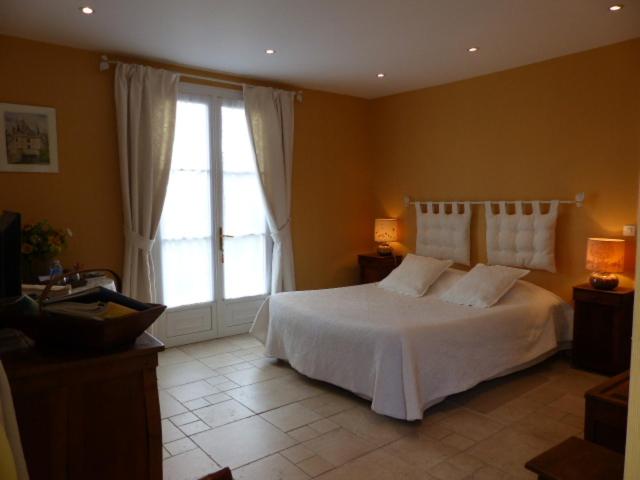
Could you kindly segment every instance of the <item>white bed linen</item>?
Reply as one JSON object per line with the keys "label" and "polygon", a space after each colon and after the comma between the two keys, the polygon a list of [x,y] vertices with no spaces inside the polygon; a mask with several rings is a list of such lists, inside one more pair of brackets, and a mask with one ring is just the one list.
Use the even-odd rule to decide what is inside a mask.
{"label": "white bed linen", "polygon": [[438,299],[439,295],[465,272],[448,269],[423,297],[413,298],[386,291],[373,284],[323,290],[280,293],[267,299],[258,313],[251,332],[266,345],[266,355],[288,361],[294,369],[307,376],[334,384],[373,401],[371,408],[378,413],[406,420],[421,419],[425,409],[452,394],[466,390],[485,380],[523,368],[557,350],[560,344],[570,339],[571,325],[571,307],[551,292],[521,280],[493,307],[483,309],[450,304]]}

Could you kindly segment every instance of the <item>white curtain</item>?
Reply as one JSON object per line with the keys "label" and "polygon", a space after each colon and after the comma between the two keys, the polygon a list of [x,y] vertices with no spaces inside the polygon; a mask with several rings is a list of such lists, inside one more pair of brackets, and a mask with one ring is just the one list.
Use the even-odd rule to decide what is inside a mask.
{"label": "white curtain", "polygon": [[118,64],[115,75],[115,92],[125,236],[123,279],[123,293],[145,302],[156,301],[154,268],[151,251],[157,232],[167,188],[174,135],[179,75],[170,72],[137,65]]}
{"label": "white curtain", "polygon": [[295,93],[264,87],[244,86],[245,110],[253,148],[261,180],[261,184],[266,206],[268,227],[273,241],[273,250],[271,268],[271,293],[295,290],[295,280],[293,250],[291,234],[291,201],[294,113]]}

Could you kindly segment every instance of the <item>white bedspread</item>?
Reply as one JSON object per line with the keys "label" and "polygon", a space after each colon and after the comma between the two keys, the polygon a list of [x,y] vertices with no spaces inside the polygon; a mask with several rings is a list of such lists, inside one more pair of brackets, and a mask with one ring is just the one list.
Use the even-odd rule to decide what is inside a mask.
{"label": "white bedspread", "polygon": [[421,419],[425,409],[452,394],[466,390],[485,380],[523,368],[557,350],[561,342],[571,340],[571,307],[551,292],[522,280],[495,306],[485,309],[448,304],[436,298],[464,272],[449,269],[432,287],[425,297],[413,298],[390,292],[371,284],[326,290],[291,292],[273,295],[261,306],[251,332],[265,344],[267,355],[286,360],[299,372],[312,378],[329,382],[372,400],[372,409],[378,413],[406,420]]}

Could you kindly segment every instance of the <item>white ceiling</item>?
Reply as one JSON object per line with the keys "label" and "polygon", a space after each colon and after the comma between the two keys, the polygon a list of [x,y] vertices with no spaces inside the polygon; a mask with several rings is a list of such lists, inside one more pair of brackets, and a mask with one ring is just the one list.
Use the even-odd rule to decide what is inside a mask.
{"label": "white ceiling", "polygon": [[[640,0],[622,0],[626,7],[613,14],[607,9],[615,0],[115,0],[0,0],[0,33],[93,50],[136,55],[178,64],[284,82],[304,87],[371,98],[463,79],[621,41],[640,36]],[[93,16],[82,15],[77,8],[85,3],[95,8]],[[276,48],[277,55],[265,56],[265,48]],[[466,51],[472,45],[480,48],[474,55]],[[384,79],[375,78],[378,71],[387,74]]]}

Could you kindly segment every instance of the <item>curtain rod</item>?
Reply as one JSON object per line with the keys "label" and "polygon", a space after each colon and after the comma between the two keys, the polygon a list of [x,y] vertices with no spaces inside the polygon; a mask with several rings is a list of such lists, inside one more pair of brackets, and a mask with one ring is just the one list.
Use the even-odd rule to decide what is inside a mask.
{"label": "curtain rod", "polygon": [[461,203],[468,203],[472,205],[483,205],[487,202],[494,204],[503,202],[512,204],[517,202],[530,203],[537,201],[543,203],[549,203],[553,201],[558,201],[559,204],[568,204],[575,205],[578,207],[582,207],[585,199],[585,192],[581,192],[576,195],[574,200],[511,200],[501,201],[497,200],[481,201],[471,201],[467,202],[461,201],[417,201],[407,195],[404,196],[404,203],[405,207],[412,205],[431,203],[442,203],[446,204]]}
{"label": "curtain rod", "polygon": [[[221,79],[211,76],[205,76],[181,73],[172,71],[181,78],[187,78],[201,80],[223,84],[225,84],[243,87],[248,84],[245,83]],[[115,65],[125,63],[115,60],[110,60],[106,55],[102,55],[101,60],[99,65],[100,71],[104,71],[108,70],[110,65]],[[302,103],[303,91],[294,91],[296,100]]]}

